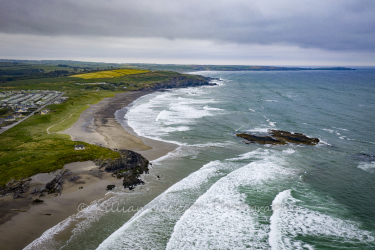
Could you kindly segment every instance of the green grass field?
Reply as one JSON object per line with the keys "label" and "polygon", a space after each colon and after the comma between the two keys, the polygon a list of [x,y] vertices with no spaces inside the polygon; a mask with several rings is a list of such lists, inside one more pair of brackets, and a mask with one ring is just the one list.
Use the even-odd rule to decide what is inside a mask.
{"label": "green grass field", "polygon": [[[47,115],[36,115],[0,135],[0,185],[3,185],[13,179],[18,179],[43,172],[50,172],[63,167],[65,164],[76,161],[81,161],[92,160],[100,158],[114,158],[119,156],[119,154],[108,149],[82,142],[75,142],[71,140],[70,136],[57,133],[56,132],[65,130],[78,120],[80,113],[90,106],[87,104],[94,104],[106,97],[113,96],[113,92],[101,92],[90,92],[83,94],[72,95],[66,103],[55,105],[50,105],[51,113]],[[75,144],[84,144],[87,150],[78,151],[74,150]],[[54,126],[49,129],[50,134],[47,133],[47,128]]]}

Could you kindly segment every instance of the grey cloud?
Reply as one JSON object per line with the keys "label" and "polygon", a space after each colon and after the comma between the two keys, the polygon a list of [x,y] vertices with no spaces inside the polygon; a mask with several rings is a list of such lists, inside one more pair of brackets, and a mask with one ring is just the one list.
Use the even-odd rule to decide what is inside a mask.
{"label": "grey cloud", "polygon": [[2,34],[0,42],[0,58],[19,59],[32,59],[36,60],[49,59],[60,59],[85,61],[114,62],[122,63],[127,62],[155,63],[212,64],[276,65],[333,66],[374,65],[375,53],[331,51],[316,49],[304,49],[293,46],[284,46],[272,45],[268,46],[247,44],[219,43],[201,40],[193,40],[153,38],[129,38],[107,37],[92,37],[50,36]]}
{"label": "grey cloud", "polygon": [[184,1],[168,0],[150,1],[140,0],[136,1],[130,0],[123,1],[119,0],[83,0],[79,1],[67,0],[20,0],[14,1],[6,0],[0,2],[0,32],[5,33],[45,35],[50,36],[66,35],[77,36],[106,36],[146,38],[151,37],[159,37],[171,39],[194,39],[245,44],[279,44],[297,46],[304,48],[319,48],[333,50],[375,51],[375,1],[367,0],[359,1],[353,0],[331,1],[287,1],[283,0],[261,1],[250,1],[240,0],[224,1],[212,0],[200,1],[196,0]]}

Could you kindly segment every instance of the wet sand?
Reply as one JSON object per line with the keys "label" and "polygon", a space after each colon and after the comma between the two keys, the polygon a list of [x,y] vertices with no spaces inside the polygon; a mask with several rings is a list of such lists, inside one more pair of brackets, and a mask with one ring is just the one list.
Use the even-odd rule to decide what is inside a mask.
{"label": "wet sand", "polygon": [[[101,172],[92,161],[78,162],[65,165],[63,169],[68,169],[81,178],[76,181],[65,181],[64,188],[61,195],[49,195],[41,197],[29,193],[35,188],[43,186],[55,176],[61,170],[48,174],[40,174],[33,176],[30,188],[24,198],[14,200],[11,196],[0,198],[0,213],[4,216],[0,217],[0,246],[4,246],[8,249],[21,249],[43,234],[47,230],[72,215],[78,212],[81,204],[88,204],[104,197],[108,198],[106,187],[112,185],[121,186],[122,181],[112,177],[110,173]],[[124,122],[125,107],[138,98],[151,92],[123,92],[111,98],[107,98],[96,104],[92,105],[82,113],[78,121],[70,128],[63,132],[71,136],[73,140],[82,141],[114,149],[128,149],[140,153],[146,158],[151,161],[160,157],[175,149],[176,145],[138,137],[127,127],[119,124]],[[31,204],[35,198],[43,199],[43,204]]]}

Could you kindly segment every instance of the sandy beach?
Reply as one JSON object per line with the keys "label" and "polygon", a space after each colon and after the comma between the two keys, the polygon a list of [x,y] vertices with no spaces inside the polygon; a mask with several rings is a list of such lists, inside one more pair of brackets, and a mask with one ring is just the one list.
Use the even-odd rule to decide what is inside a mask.
{"label": "sandy beach", "polygon": [[143,143],[141,139],[135,136],[125,132],[121,125],[116,120],[114,115],[116,111],[126,106],[139,97],[148,93],[146,92],[138,92],[127,92],[119,94],[111,98],[106,98],[96,104],[92,105],[81,114],[79,120],[71,127],[63,133],[67,134],[71,136],[72,140],[79,141],[83,141],[113,149],[118,149],[125,148],[131,150],[147,150],[152,148]]}
{"label": "sandy beach", "polygon": [[[10,196],[1,198],[0,217],[0,246],[4,246],[8,249],[21,249],[43,234],[43,232],[77,212],[81,203],[88,204],[104,197],[108,198],[106,187],[110,185],[121,186],[122,181],[112,177],[110,173],[103,172],[91,161],[66,164],[63,169],[70,169],[75,176],[79,176],[79,180],[71,181],[65,181],[61,195],[49,195],[39,198],[44,201],[40,204],[32,204],[33,200],[40,197],[29,193],[35,188],[41,187],[54,178],[54,176],[62,170],[47,174],[39,174],[31,177],[32,181],[28,192],[24,198],[14,199]],[[121,93],[111,98],[107,98],[96,104],[92,105],[82,113],[78,121],[71,127],[63,132],[71,136],[72,140],[81,141],[114,149],[126,149],[135,151],[141,154],[150,161],[160,157],[175,149],[175,145],[138,137],[127,127],[122,125],[125,113],[125,107],[138,98],[152,92],[138,91]]]}

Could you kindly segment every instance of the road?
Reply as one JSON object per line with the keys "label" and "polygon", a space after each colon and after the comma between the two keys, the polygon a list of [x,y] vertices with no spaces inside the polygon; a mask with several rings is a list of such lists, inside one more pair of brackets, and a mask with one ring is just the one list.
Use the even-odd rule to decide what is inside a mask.
{"label": "road", "polygon": [[65,94],[65,92],[62,92],[62,93],[53,99],[51,100],[47,103],[39,108],[35,111],[34,111],[27,116],[16,122],[7,126],[2,127],[0,130],[0,134],[17,125],[35,114],[35,112],[40,112],[42,109],[51,104],[56,100],[62,97],[63,94]]}

